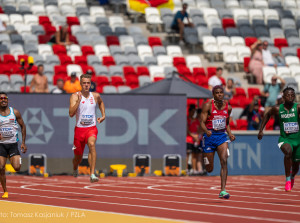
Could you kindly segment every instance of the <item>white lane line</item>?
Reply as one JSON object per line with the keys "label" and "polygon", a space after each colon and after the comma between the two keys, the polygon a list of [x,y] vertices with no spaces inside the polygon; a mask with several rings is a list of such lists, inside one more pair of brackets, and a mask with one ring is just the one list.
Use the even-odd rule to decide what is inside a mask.
{"label": "white lane line", "polygon": [[[110,214],[126,216],[141,218],[145,218],[147,219],[151,218],[152,219],[173,221],[176,222],[182,222],[182,221],[186,222],[190,222],[192,223],[196,221],[189,221],[182,219],[183,220],[177,219],[178,220],[173,219],[157,217],[154,217],[142,215],[137,215],[122,213],[115,212],[103,211],[87,209],[80,208],[66,207],[59,206],[53,205],[39,204],[27,202],[11,201],[4,200],[0,200],[0,202],[21,203],[19,204],[29,204],[37,206],[43,206],[59,208],[75,210],[76,211],[80,210],[81,211],[85,211],[99,213]],[[12,194],[14,194],[13,192]],[[204,223],[203,221],[202,223]]]}
{"label": "white lane line", "polygon": [[[258,217],[242,215],[228,214],[224,213],[212,212],[202,212],[189,210],[170,208],[160,207],[156,206],[156,207],[152,206],[140,205],[136,205],[124,203],[105,202],[101,201],[95,201],[79,199],[72,199],[68,198],[54,197],[39,195],[26,194],[12,193],[13,194],[14,194],[32,197],[37,197],[41,198],[54,199],[72,201],[78,201],[81,203],[85,202],[101,204],[113,205],[124,206],[129,207],[127,206],[139,208],[154,209],[170,211],[178,212],[189,213],[204,215],[220,216],[225,217],[229,217],[241,219],[245,219],[260,220],[265,221],[278,222],[299,223],[300,221],[295,221],[291,220],[274,218]],[[206,206],[206,203],[202,205]]]}

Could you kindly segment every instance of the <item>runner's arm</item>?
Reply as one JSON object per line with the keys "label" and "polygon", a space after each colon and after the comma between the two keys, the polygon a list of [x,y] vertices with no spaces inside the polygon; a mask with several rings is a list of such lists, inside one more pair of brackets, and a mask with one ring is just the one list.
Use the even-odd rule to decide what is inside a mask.
{"label": "runner's arm", "polygon": [[211,104],[211,100],[210,102],[206,103],[203,108],[201,114],[201,118],[200,123],[201,129],[204,130],[202,131],[208,135],[206,136],[210,136],[211,135],[211,131],[210,131],[206,128],[205,123],[208,117],[208,113],[210,109]]}
{"label": "runner's arm", "polygon": [[80,103],[81,99],[82,95],[81,97],[81,92],[80,92],[77,94],[75,93],[71,95],[70,100],[69,115],[71,117],[73,117],[75,115]]}
{"label": "runner's arm", "polygon": [[265,114],[261,123],[258,135],[258,139],[261,140],[263,136],[263,130],[265,126],[269,120],[272,115],[278,115],[279,113],[279,106],[277,105],[275,106],[274,106]]}
{"label": "runner's arm", "polygon": [[27,150],[27,147],[25,143],[26,139],[26,126],[24,122],[20,112],[18,110],[14,109],[14,113],[16,117],[16,119],[21,128],[22,137],[21,150],[24,154]]}
{"label": "runner's arm", "polygon": [[98,123],[100,123],[104,121],[105,119],[105,106],[103,101],[99,93],[97,93],[97,100],[99,107],[100,113],[101,111],[102,116],[101,118],[97,118]]}

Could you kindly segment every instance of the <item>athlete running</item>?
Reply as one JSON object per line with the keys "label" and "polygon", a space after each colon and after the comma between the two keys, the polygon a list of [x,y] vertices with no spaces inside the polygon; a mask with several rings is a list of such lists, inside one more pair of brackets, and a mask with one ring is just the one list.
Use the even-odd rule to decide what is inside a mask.
{"label": "athlete running", "polygon": [[[297,173],[299,169],[300,155],[300,134],[299,129],[300,117],[299,119],[300,111],[300,104],[295,103],[295,91],[292,87],[288,87],[283,90],[283,96],[284,104],[276,105],[272,107],[265,115],[262,121],[259,132],[258,137],[260,141],[263,137],[263,130],[265,126],[269,120],[272,115],[279,116],[280,130],[280,136],[278,142],[278,146],[284,154],[284,163],[286,179],[285,190],[286,192],[290,192],[293,187],[294,183],[294,178]],[[291,172],[291,167],[292,169],[292,175]]]}
{"label": "athlete running", "polygon": [[217,151],[220,160],[221,168],[220,174],[221,180],[221,191],[219,195],[219,198],[229,199],[230,194],[226,192],[225,188],[228,174],[227,161],[229,154],[228,145],[228,141],[225,131],[227,132],[229,137],[230,141],[235,141],[235,136],[231,132],[229,124],[229,119],[232,109],[232,108],[228,103],[224,101],[224,88],[220,85],[216,85],[212,90],[213,95],[213,99],[204,105],[201,115],[201,119],[200,123],[202,128],[204,132],[203,139],[203,143],[204,163],[206,167],[207,172],[212,172],[213,168],[215,151]]}
{"label": "athlete running", "polygon": [[91,76],[86,74],[82,74],[80,78],[80,82],[82,89],[80,92],[73,93],[70,98],[69,116],[72,117],[76,114],[76,122],[74,138],[74,144],[73,148],[74,152],[73,167],[73,176],[76,177],[78,176],[78,166],[81,162],[85,146],[87,144],[89,148],[88,160],[90,168],[90,182],[97,182],[99,179],[95,176],[95,172],[96,158],[97,158],[95,146],[97,138],[98,131],[96,125],[96,105],[98,104],[102,117],[97,118],[97,122],[100,123],[105,120],[105,107],[101,97],[99,93],[89,91],[91,84]]}

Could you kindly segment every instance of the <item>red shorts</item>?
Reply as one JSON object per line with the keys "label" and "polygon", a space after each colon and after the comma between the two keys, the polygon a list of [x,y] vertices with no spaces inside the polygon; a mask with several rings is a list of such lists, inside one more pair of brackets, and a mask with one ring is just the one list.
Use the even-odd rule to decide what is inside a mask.
{"label": "red shorts", "polygon": [[87,144],[89,136],[90,137],[94,137],[97,139],[98,130],[96,126],[92,126],[92,127],[83,128],[79,127],[75,127],[74,142],[74,154],[77,155],[82,155],[84,151],[85,145]]}

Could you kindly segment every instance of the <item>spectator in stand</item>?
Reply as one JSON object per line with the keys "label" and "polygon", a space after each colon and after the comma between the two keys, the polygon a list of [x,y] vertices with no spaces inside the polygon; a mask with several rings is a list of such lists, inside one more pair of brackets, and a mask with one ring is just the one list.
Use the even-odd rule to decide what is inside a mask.
{"label": "spectator in stand", "polygon": [[261,122],[262,118],[259,111],[259,98],[256,94],[253,99],[249,106],[248,111],[247,117],[248,125],[248,130],[258,130]]}
{"label": "spectator in stand", "polygon": [[49,93],[48,85],[48,81],[47,76],[45,76],[43,72],[44,72],[44,66],[42,65],[38,65],[37,69],[38,71],[38,73],[34,75],[34,76],[31,82],[30,87],[30,92],[33,93]]}
{"label": "spectator in stand", "polygon": [[71,75],[71,79],[66,81],[64,85],[64,89],[66,92],[67,93],[74,93],[80,91],[81,91],[82,88],[80,84],[80,81],[77,79],[76,72],[72,72]]}
{"label": "spectator in stand", "polygon": [[229,101],[236,93],[235,84],[233,79],[232,78],[228,78],[227,81],[226,88],[225,86],[224,93],[224,100],[225,100]]}
{"label": "spectator in stand", "polygon": [[268,41],[264,41],[263,43],[263,47],[262,51],[263,59],[264,64],[268,66],[274,66],[276,68],[278,66],[285,66],[284,61],[280,54],[278,54],[272,55],[271,51],[268,48]]}
{"label": "spectator in stand", "polygon": [[56,87],[50,92],[54,94],[60,94],[65,93],[67,92],[63,89],[64,87],[64,80],[62,79],[58,79],[56,85]]}
{"label": "spectator in stand", "polygon": [[7,29],[6,28],[6,23],[4,22],[0,19],[0,33],[6,33]]}
{"label": "spectator in stand", "polygon": [[[180,45],[184,45],[184,40],[183,42],[184,36],[184,27],[187,26],[194,27],[194,24],[190,22],[188,12],[187,14],[187,10],[188,4],[187,3],[183,3],[181,11],[177,11],[177,12],[175,15],[172,23],[171,26],[172,29],[178,31],[180,35],[180,39],[179,43]],[[184,18],[187,18],[188,24],[184,24]]]}
{"label": "spectator in stand", "polygon": [[254,44],[251,45],[251,58],[249,64],[249,70],[256,78],[256,83],[259,84],[263,84],[263,67],[264,65],[262,51],[262,44],[261,40],[257,40]]}
{"label": "spectator in stand", "polygon": [[216,70],[216,74],[210,77],[208,81],[209,89],[210,90],[212,90],[214,86],[221,85],[223,85],[222,76],[223,72],[223,68],[219,67]]}
{"label": "spectator in stand", "polygon": [[[285,85],[285,80],[278,76],[274,75],[271,80],[271,84],[266,84],[264,87],[264,91],[262,92],[262,96],[265,97],[266,97],[265,107],[266,112],[268,111],[268,107],[272,107],[272,106],[276,105],[277,99],[280,92],[283,88]],[[277,79],[279,79],[281,83],[277,83]]]}
{"label": "spectator in stand", "polygon": [[53,44],[55,44],[67,46],[72,44],[72,42],[70,42],[70,39],[68,30],[68,26],[62,26],[51,38],[49,42]]}

